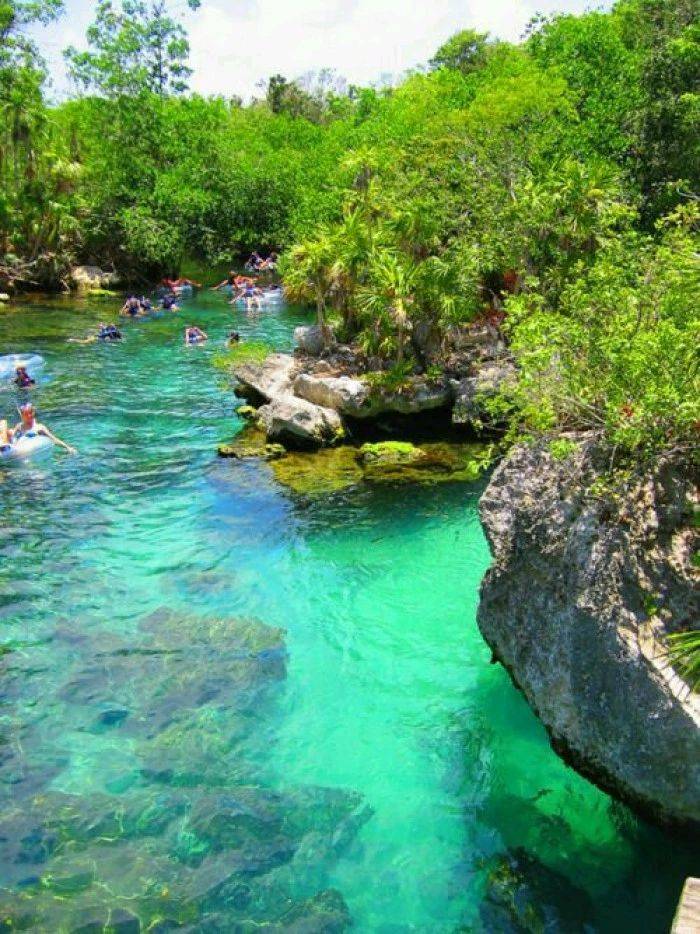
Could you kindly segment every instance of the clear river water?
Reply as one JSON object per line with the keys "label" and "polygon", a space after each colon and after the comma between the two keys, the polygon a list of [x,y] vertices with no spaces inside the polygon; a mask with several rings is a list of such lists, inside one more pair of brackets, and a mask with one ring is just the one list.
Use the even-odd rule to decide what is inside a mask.
{"label": "clear river water", "polygon": [[[684,875],[697,868],[684,844],[650,828],[565,766],[550,749],[544,731],[500,667],[492,665],[475,623],[479,583],[491,559],[477,514],[480,485],[363,485],[325,496],[299,497],[277,484],[267,463],[218,459],[215,448],[241,430],[228,378],[211,364],[229,327],[285,350],[304,311],[281,307],[252,317],[230,308],[223,295],[204,293],[187,300],[179,313],[124,323],[125,340],[111,346],[70,344],[116,314],[119,299],[47,300],[0,310],[0,354],[34,352],[46,359],[31,395],[44,422],[80,450],[73,458],[57,451],[22,463],[0,463],[0,928],[46,931],[254,931],[337,931],[351,922],[357,932],[548,931],[667,931]],[[205,347],[184,348],[181,329],[192,321],[211,335]],[[27,395],[5,381],[0,387],[0,418]]]}

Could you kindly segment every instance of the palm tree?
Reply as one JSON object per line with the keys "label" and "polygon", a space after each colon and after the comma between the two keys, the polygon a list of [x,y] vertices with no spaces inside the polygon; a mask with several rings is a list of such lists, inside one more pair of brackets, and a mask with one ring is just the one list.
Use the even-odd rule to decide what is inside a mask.
{"label": "palm tree", "polygon": [[368,285],[360,292],[360,304],[364,311],[373,316],[380,324],[384,317],[396,330],[397,351],[396,362],[399,366],[404,360],[407,337],[411,323],[408,309],[414,300],[414,292],[418,274],[418,268],[412,260],[389,251],[382,251],[375,254],[370,267],[370,279]]}
{"label": "palm tree", "polygon": [[301,303],[314,302],[316,307],[317,323],[326,342],[331,340],[326,318],[326,306],[333,283],[334,241],[328,229],[321,228],[315,238],[306,240],[294,246],[286,256],[282,272],[285,290],[290,299]]}

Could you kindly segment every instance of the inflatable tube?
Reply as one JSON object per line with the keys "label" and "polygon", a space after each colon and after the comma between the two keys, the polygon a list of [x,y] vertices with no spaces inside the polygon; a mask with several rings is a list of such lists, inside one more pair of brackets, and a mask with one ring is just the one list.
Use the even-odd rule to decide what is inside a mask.
{"label": "inflatable tube", "polygon": [[14,377],[17,366],[25,366],[31,376],[33,371],[43,366],[45,362],[43,357],[37,354],[25,353],[27,354],[11,354],[0,356],[0,380],[7,379]]}
{"label": "inflatable tube", "polygon": [[0,448],[0,458],[8,458],[19,459],[26,458],[53,447],[53,442],[46,435],[34,434],[30,436],[24,435],[10,444]]}

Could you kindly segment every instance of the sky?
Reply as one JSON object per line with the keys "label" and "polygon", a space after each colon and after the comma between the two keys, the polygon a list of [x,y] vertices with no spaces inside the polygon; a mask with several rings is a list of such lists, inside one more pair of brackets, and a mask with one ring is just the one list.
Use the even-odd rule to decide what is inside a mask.
{"label": "sky", "polygon": [[[204,0],[196,14],[187,10],[184,0],[172,0],[171,9],[178,11],[188,29],[191,48],[192,89],[203,94],[239,95],[247,100],[255,94],[258,81],[278,72],[291,79],[324,67],[333,68],[352,83],[369,85],[387,74],[400,75],[408,69],[425,64],[439,46],[456,31],[469,27],[517,42],[528,20],[537,12],[582,12],[590,7],[609,7],[612,2],[589,0]],[[64,96],[69,89],[60,51],[70,44],[83,48],[86,27],[94,16],[95,0],[66,0],[66,15],[54,25],[33,31],[50,65],[54,97]]]}

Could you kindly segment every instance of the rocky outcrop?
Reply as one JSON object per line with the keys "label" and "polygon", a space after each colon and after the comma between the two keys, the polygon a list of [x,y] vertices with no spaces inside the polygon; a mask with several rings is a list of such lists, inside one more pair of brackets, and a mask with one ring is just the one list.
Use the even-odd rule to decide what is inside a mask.
{"label": "rocky outcrop", "polygon": [[504,389],[506,385],[515,379],[515,366],[507,361],[485,363],[475,375],[454,382],[455,403],[453,409],[452,420],[455,425],[489,425],[494,422],[488,411],[488,402]]}
{"label": "rocky outcrop", "polygon": [[331,329],[327,327],[325,335],[320,325],[311,325],[309,326],[300,326],[295,329],[293,337],[296,348],[303,353],[313,356],[318,356],[331,345],[335,343],[335,338]]}
{"label": "rocky outcrop", "polygon": [[294,394],[314,403],[333,408],[345,416],[358,419],[365,419],[388,413],[415,414],[445,407],[452,401],[452,393],[447,383],[431,382],[419,377],[411,379],[401,391],[394,391],[372,385],[362,380],[346,376],[318,376],[302,373],[294,379]]}
{"label": "rocky outcrop", "polygon": [[611,460],[590,438],[579,438],[575,444],[554,446],[555,458],[547,445],[515,448],[495,472],[481,502],[481,515],[495,560],[482,585],[478,621],[482,634],[547,728],[554,748],[585,776],[658,822],[700,829],[700,702],[664,659],[666,633],[696,626],[700,615],[698,573],[691,560],[698,546],[698,532],[693,526],[693,509],[697,510],[697,486],[679,468],[665,464],[618,495],[590,491]]}
{"label": "rocky outcrop", "polygon": [[337,412],[331,409],[316,405],[292,395],[283,395],[274,398],[271,402],[258,409],[258,422],[265,430],[267,439],[294,447],[313,447],[336,442],[343,434],[342,422]]}
{"label": "rocky outcrop", "polygon": [[269,402],[280,395],[292,395],[294,378],[298,369],[298,365],[294,358],[286,354],[277,353],[269,355],[262,363],[244,363],[233,367],[233,374],[238,382],[237,391],[239,395]]}
{"label": "rocky outcrop", "polygon": [[96,266],[84,265],[72,267],[69,274],[70,280],[74,287],[80,291],[93,291],[113,288],[119,285],[120,280],[117,274],[105,271]]}

